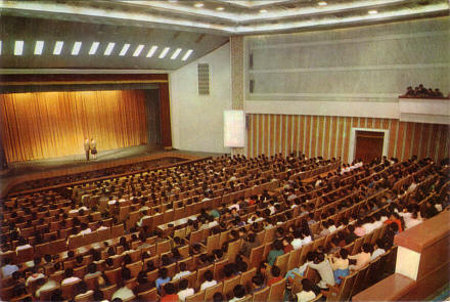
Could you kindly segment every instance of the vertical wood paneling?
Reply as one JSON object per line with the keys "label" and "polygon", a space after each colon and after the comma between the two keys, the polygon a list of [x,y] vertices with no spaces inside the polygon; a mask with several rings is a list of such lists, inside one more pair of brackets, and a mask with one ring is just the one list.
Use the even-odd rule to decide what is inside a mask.
{"label": "vertical wood paneling", "polygon": [[264,126],[263,128],[264,120],[264,115],[259,115],[258,126],[258,134],[259,138],[258,143],[258,155],[262,154],[264,152],[263,149],[263,143],[265,138],[264,133]]}
{"label": "vertical wood paneling", "polygon": [[311,132],[312,116],[306,116],[305,123],[306,123],[304,139],[305,139],[305,148],[304,153],[305,153],[307,157],[311,157],[311,135],[312,137]]}
{"label": "vertical wood paneling", "polygon": [[399,124],[397,140],[397,150],[396,157],[401,158],[403,157],[402,153],[404,149],[405,139],[405,132],[406,126],[404,122],[400,122]]}
{"label": "vertical wood paneling", "polygon": [[286,115],[282,115],[281,118],[281,138],[280,152],[281,152],[284,154],[286,154],[286,139],[287,141],[286,134]]}
{"label": "vertical wood paneling", "polygon": [[389,129],[390,133],[388,156],[404,160],[416,155],[420,158],[431,157],[436,160],[448,156],[449,149],[448,126],[444,125],[437,125],[401,122],[391,119],[360,118],[354,117],[338,117],[283,115],[259,114],[249,114],[248,145],[248,156],[256,156],[263,153],[269,156],[281,152],[287,154],[295,150],[303,152],[307,157],[322,156],[326,158],[340,157],[347,162],[350,145],[350,135],[352,127],[379,129]]}
{"label": "vertical wood paneling", "polygon": [[403,152],[402,158],[411,158],[412,154],[410,152],[412,140],[414,125],[413,123],[406,123],[406,132],[403,147],[403,149],[402,154]]}
{"label": "vertical wood paneling", "polygon": [[273,155],[274,154],[275,138],[275,121],[276,115],[271,115],[270,120],[270,141],[269,156]]}
{"label": "vertical wood paneling", "polygon": [[297,151],[301,150],[300,146],[299,145],[299,140],[300,126],[300,122],[301,116],[293,116],[293,150]]}

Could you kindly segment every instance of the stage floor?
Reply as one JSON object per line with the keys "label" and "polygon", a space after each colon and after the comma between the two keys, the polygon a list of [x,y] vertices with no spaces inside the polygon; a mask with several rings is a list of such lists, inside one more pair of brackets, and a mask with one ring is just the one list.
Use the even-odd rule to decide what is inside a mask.
{"label": "stage floor", "polygon": [[195,152],[176,150],[166,151],[160,148],[147,145],[144,145],[104,151],[99,151],[95,160],[86,161],[85,154],[80,154],[50,159],[21,162],[8,163],[8,169],[1,172],[0,177],[0,181],[5,182],[11,179],[19,176],[52,171],[69,169],[82,166],[84,167],[101,163],[112,162],[117,160],[128,159],[150,155],[169,153],[177,153],[191,155],[200,157],[213,156],[217,156],[222,154],[211,153]]}

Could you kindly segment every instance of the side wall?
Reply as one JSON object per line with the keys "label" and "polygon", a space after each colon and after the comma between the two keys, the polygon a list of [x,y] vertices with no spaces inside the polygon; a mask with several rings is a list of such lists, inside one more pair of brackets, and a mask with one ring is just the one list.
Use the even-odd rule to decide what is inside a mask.
{"label": "side wall", "polygon": [[348,157],[353,154],[352,149],[351,134],[352,128],[361,128],[389,130],[388,156],[403,159],[409,158],[416,154],[419,158],[430,157],[436,160],[449,156],[449,147],[450,141],[448,125],[425,124],[404,122],[400,122],[396,119],[386,119],[370,118],[302,115],[258,114],[249,114],[248,133],[248,156],[254,156],[263,153],[269,156],[279,152],[287,153],[295,151],[301,151],[309,157],[322,156],[326,158],[337,157],[342,158],[344,162],[354,160]]}
{"label": "side wall", "polygon": [[[170,80],[171,110],[173,147],[180,150],[225,153],[230,153],[229,148],[225,148],[223,142],[223,111],[231,109],[231,79],[230,56],[230,47],[228,43],[207,55],[171,73],[170,74]],[[198,95],[197,68],[198,63],[208,63],[210,70],[210,95]]]}
{"label": "side wall", "polygon": [[[426,88],[439,88],[446,96],[450,91],[450,54],[448,50],[450,37],[450,17],[425,19],[343,29],[304,33],[256,36],[246,37],[246,78],[245,82],[246,96],[245,110],[250,113],[264,113],[314,115],[371,117],[382,118],[399,118],[398,96],[405,92],[407,86],[417,86],[422,82]],[[252,93],[249,88],[251,80],[255,85]]]}

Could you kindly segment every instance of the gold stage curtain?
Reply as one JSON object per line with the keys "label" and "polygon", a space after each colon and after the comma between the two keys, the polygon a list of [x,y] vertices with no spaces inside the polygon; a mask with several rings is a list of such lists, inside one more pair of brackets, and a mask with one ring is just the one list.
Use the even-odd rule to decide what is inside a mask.
{"label": "gold stage curtain", "polygon": [[58,157],[84,153],[84,141],[86,137],[95,138],[99,152],[106,150],[138,145],[148,143],[147,126],[145,104],[145,93],[141,90],[119,90],[115,91],[92,91],[24,93],[0,94],[1,107],[1,131],[5,153],[8,162],[23,161]]}

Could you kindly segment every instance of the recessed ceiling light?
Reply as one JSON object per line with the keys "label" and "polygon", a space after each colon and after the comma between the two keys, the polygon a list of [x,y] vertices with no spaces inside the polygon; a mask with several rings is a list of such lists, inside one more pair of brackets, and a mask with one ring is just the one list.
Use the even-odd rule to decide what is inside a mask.
{"label": "recessed ceiling light", "polygon": [[43,53],[44,41],[36,41],[35,45],[34,54],[35,55],[41,55]]}
{"label": "recessed ceiling light", "polygon": [[166,49],[165,47],[161,53],[160,52],[159,58],[161,59],[165,57],[169,51],[170,49],[170,47],[166,47]]}
{"label": "recessed ceiling light", "polygon": [[158,48],[158,46],[152,46],[150,50],[148,52],[146,56],[147,57],[149,58],[152,57]]}
{"label": "recessed ceiling light", "polygon": [[89,55],[94,55],[96,52],[99,46],[100,42],[93,42],[89,51]]}
{"label": "recessed ceiling light", "polygon": [[190,56],[193,52],[193,50],[191,49],[189,49],[182,58],[182,61],[186,61]]}
{"label": "recessed ceiling light", "polygon": [[82,43],[82,42],[77,41],[77,42],[74,43],[71,53],[71,55],[78,55],[80,51]]}
{"label": "recessed ceiling light", "polygon": [[226,9],[223,7],[217,7],[216,10],[219,11],[223,11]]}
{"label": "recessed ceiling light", "polygon": [[172,60],[174,60],[178,57],[182,50],[181,48],[177,48],[175,52],[174,52],[170,58]]}
{"label": "recessed ceiling light", "polygon": [[110,42],[110,44],[109,42],[104,52],[104,55],[107,56],[111,55],[112,52],[114,48],[115,44],[114,42]]}
{"label": "recessed ceiling light", "polygon": [[325,1],[319,1],[318,4],[320,6],[326,6],[327,4],[327,2]]}
{"label": "recessed ceiling light", "polygon": [[265,9],[261,9],[260,11],[259,9],[259,13],[265,13],[269,12]]}
{"label": "recessed ceiling light", "polygon": [[54,50],[53,53],[55,55],[59,55],[61,54],[64,43],[63,41],[57,41],[55,44]]}
{"label": "recessed ceiling light", "polygon": [[14,55],[22,55],[23,53],[24,41],[22,40],[19,40],[15,41],[14,51]]}
{"label": "recessed ceiling light", "polygon": [[140,46],[139,44],[133,54],[134,58],[135,57],[139,56],[142,51],[144,47],[144,45],[140,44]]}
{"label": "recessed ceiling light", "polygon": [[373,15],[377,14],[379,12],[376,10],[370,10],[369,9],[368,14]]}
{"label": "recessed ceiling light", "polygon": [[198,8],[200,8],[204,6],[204,4],[202,3],[195,3],[194,6]]}
{"label": "recessed ceiling light", "polygon": [[119,54],[119,56],[124,56],[127,52],[130,46],[130,44],[124,44]]}

